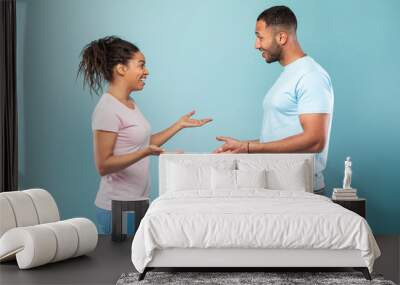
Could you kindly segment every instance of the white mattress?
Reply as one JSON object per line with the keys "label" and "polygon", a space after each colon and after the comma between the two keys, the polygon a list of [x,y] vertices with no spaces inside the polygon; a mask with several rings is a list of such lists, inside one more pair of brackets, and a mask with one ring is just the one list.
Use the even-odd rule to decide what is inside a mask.
{"label": "white mattress", "polygon": [[237,191],[227,191],[212,192],[208,191],[196,191],[168,192],[155,200],[151,205],[140,225],[132,244],[132,262],[138,271],[142,272],[152,259],[156,249],[180,248],[194,248],[205,249],[209,248],[298,249],[308,249],[359,250],[367,267],[372,271],[374,260],[381,254],[366,220],[360,216],[332,202],[326,197],[305,192],[268,190],[264,189],[249,189]]}

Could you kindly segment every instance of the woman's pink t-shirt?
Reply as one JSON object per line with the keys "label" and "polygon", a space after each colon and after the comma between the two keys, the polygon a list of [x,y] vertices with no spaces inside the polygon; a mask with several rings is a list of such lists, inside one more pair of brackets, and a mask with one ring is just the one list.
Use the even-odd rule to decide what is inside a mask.
{"label": "woman's pink t-shirt", "polygon": [[[140,111],[136,103],[134,110],[128,107],[111,95],[107,93],[102,95],[92,115],[92,131],[98,130],[107,131],[118,133],[114,149],[114,155],[121,155],[133,152],[146,147],[149,145],[151,133],[151,126]],[[149,168],[149,157],[146,157],[122,170],[101,177],[100,185],[96,196],[95,205],[101,209],[111,210],[111,200],[141,200],[148,199],[150,189]]]}

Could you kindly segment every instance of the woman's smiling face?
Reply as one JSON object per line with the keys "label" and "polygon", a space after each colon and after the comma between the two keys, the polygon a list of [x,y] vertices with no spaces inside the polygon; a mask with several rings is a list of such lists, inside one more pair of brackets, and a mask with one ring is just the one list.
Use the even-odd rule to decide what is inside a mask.
{"label": "woman's smiling face", "polygon": [[133,56],[129,61],[127,65],[128,69],[125,75],[129,83],[132,90],[134,91],[138,91],[143,89],[145,84],[145,81],[149,73],[145,65],[145,58],[142,52],[136,52]]}

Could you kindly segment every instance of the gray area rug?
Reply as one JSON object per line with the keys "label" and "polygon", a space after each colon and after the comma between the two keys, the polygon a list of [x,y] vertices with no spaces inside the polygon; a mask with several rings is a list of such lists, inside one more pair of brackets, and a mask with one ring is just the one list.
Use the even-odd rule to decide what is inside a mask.
{"label": "gray area rug", "polygon": [[286,285],[293,284],[326,284],[330,285],[365,284],[374,284],[395,285],[393,281],[384,280],[381,275],[372,275],[373,281],[366,280],[361,272],[148,272],[144,280],[138,281],[139,273],[130,273],[122,274],[116,284],[118,285],[149,284],[155,284],[159,285],[168,284],[176,285],[193,284],[211,284],[216,285],[220,284],[224,285],[245,284],[282,284]]}

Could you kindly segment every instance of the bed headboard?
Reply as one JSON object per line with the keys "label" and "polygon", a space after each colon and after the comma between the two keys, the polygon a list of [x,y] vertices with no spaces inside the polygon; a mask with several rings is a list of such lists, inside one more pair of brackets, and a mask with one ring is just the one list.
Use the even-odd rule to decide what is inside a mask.
{"label": "bed headboard", "polygon": [[300,162],[304,161],[310,169],[309,185],[310,185],[309,189],[306,189],[307,192],[313,192],[314,172],[314,158],[315,154],[310,153],[282,154],[211,154],[187,153],[185,154],[161,154],[159,158],[159,195],[164,194],[167,190],[166,186],[167,172],[167,168],[168,162],[180,161],[185,160],[193,160],[199,162],[205,161],[209,162],[212,161],[225,160],[240,161],[240,159],[247,160],[253,160],[262,161],[268,163],[275,163],[281,161]]}

